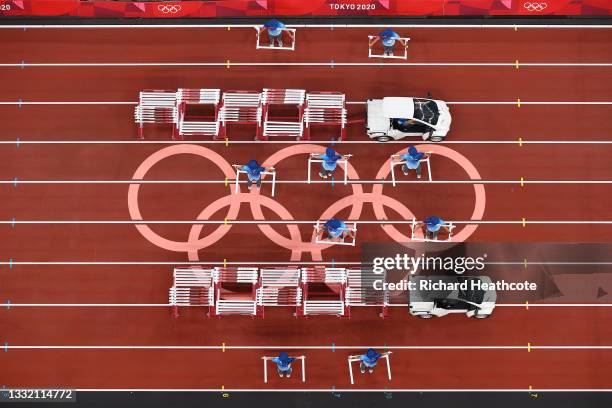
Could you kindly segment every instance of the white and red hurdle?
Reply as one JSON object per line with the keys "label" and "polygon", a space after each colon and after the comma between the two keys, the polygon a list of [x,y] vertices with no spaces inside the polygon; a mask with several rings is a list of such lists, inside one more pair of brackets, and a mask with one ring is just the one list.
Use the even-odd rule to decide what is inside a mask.
{"label": "white and red hurdle", "polygon": [[[313,267],[311,268],[302,268],[302,282],[303,298],[302,307],[298,309],[298,315],[306,317],[310,315],[329,315],[341,317],[346,315],[344,298],[345,296],[347,277],[345,268],[323,267]],[[324,284],[331,290],[325,293],[313,292],[310,287],[313,284],[319,287]]]}
{"label": "white and red hurdle", "polygon": [[227,127],[228,123],[244,125],[256,125],[256,134],[261,133],[262,103],[262,96],[260,92],[243,90],[224,91],[222,99],[222,106],[220,110],[221,127],[220,128],[220,139],[225,139],[227,136]]}
{"label": "white and red hurdle", "polygon": [[177,96],[177,92],[169,90],[158,90],[150,89],[141,91],[139,95],[139,102],[135,108],[134,114],[135,120],[138,125],[137,135],[138,139],[144,139],[144,124],[173,124],[173,130],[172,137],[174,138],[178,131],[177,127],[178,121]]}
{"label": "white and red hurdle", "polygon": [[311,125],[334,125],[340,127],[340,133],[339,140],[345,140],[346,136],[347,112],[345,105],[345,94],[337,92],[309,92],[306,96],[306,104],[304,116],[304,139],[307,140],[310,138]]}
{"label": "white and red hurdle", "polygon": [[[262,117],[263,125],[257,134],[256,139],[265,141],[272,137],[293,137],[297,140],[302,140],[303,136],[304,122],[304,112],[305,90],[297,89],[271,89],[265,88],[262,94]],[[281,116],[273,111],[279,108],[283,110],[283,115],[293,109],[293,116]]]}
{"label": "white and red hurdle", "polygon": [[[220,118],[219,115],[220,89],[193,89],[179,88],[176,95],[178,108],[178,137],[173,133],[173,139],[184,139],[184,136],[212,136],[215,140],[219,139]],[[190,107],[194,107],[200,110],[207,110],[203,116],[201,111],[198,115],[187,115]]]}

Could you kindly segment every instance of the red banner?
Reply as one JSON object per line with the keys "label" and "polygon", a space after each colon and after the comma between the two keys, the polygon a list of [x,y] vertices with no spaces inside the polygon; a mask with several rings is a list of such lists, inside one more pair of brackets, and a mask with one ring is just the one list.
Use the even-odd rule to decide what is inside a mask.
{"label": "red banner", "polygon": [[612,16],[612,0],[415,0],[232,0],[157,2],[134,2],[91,0],[0,0],[0,16],[71,16],[89,18],[170,18],[193,17],[214,17],[323,16],[490,16]]}

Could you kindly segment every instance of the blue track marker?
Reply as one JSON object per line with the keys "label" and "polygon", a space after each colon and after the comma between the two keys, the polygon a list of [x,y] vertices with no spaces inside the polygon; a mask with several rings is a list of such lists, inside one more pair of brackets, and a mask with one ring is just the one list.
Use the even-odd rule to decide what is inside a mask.
{"label": "blue track marker", "polygon": [[4,345],[4,351],[5,353],[8,352],[8,342],[5,342]]}
{"label": "blue track marker", "polygon": [[331,59],[331,66],[332,70],[335,66],[334,64],[335,64],[333,59],[332,61]]}
{"label": "blue track marker", "polygon": [[9,260],[9,269],[12,269],[13,265],[13,261],[11,257]]}
{"label": "blue track marker", "polygon": [[18,107],[21,108],[22,108],[22,106],[23,100],[20,98],[19,97],[18,103]]}
{"label": "blue track marker", "polygon": [[334,188],[335,180],[335,178],[333,174],[332,173],[331,180],[331,187]]}
{"label": "blue track marker", "polygon": [[7,300],[6,306],[7,310],[10,310],[10,304],[11,304],[10,300]]}
{"label": "blue track marker", "polygon": [[21,69],[24,69],[25,67],[25,60],[22,60],[21,63]]}
{"label": "blue track marker", "polygon": [[12,228],[15,228],[16,223],[16,219],[14,218],[12,218],[11,223]]}
{"label": "blue track marker", "polygon": [[15,187],[17,187],[18,179],[16,176],[13,181],[14,188]]}
{"label": "blue track marker", "polygon": [[332,268],[335,267],[335,258],[332,258],[331,263],[332,261]]}
{"label": "blue track marker", "polygon": [[335,391],[336,389],[335,385],[333,386],[332,387],[332,395],[337,398],[340,398],[341,396],[341,394],[340,393]]}
{"label": "blue track marker", "polygon": [[334,342],[332,342],[332,352],[335,352],[336,350],[336,346]]}
{"label": "blue track marker", "polygon": [[19,148],[20,146],[20,138],[17,138],[16,143],[16,147]]}

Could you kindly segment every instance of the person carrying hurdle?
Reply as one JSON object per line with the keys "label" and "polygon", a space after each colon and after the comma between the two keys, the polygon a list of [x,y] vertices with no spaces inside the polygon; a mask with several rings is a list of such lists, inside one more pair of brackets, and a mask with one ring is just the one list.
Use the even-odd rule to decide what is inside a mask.
{"label": "person carrying hurdle", "polygon": [[424,225],[424,235],[426,239],[430,239],[437,240],[440,229],[443,228],[447,231],[449,231],[448,227],[445,226],[445,222],[440,217],[433,215],[435,216],[430,216],[426,218],[423,223]]}
{"label": "person carrying hurdle", "polygon": [[263,31],[267,31],[269,38],[270,43],[270,47],[274,47],[275,40],[277,42],[279,47],[283,47],[283,42],[282,35],[283,31],[286,27],[285,24],[275,19],[271,19],[265,23],[262,28]]}
{"label": "person carrying hurdle", "polygon": [[376,367],[378,360],[383,356],[373,348],[369,348],[365,354],[359,356],[360,361],[360,370],[362,374],[365,373],[366,369],[368,370],[370,374],[373,373],[375,367]]}
{"label": "person carrying hurdle", "polygon": [[334,218],[332,218],[325,222],[319,232],[319,240],[329,239],[330,240],[339,239],[337,240],[343,241],[347,238],[354,238],[354,233],[348,227],[345,222]]}
{"label": "person carrying hurdle", "polygon": [[256,183],[257,188],[260,188],[262,182],[261,177],[261,173],[268,170],[266,168],[261,166],[256,160],[250,160],[247,164],[243,166],[241,170],[247,173],[248,178],[247,187],[248,185],[248,190],[252,190],[253,183]]}
{"label": "person carrying hurdle", "polygon": [[272,361],[277,364],[277,371],[281,379],[285,374],[287,378],[290,378],[292,371],[291,363],[292,363],[297,359],[289,356],[286,352],[280,352],[278,357],[273,358]]}
{"label": "person carrying hurdle", "polygon": [[410,170],[415,170],[417,178],[420,179],[422,174],[421,163],[419,162],[428,156],[424,153],[420,152],[414,146],[410,146],[408,149],[407,154],[400,155],[400,159],[401,159],[405,162],[402,166],[402,170],[404,175],[408,175]]}
{"label": "person carrying hurdle", "polygon": [[396,40],[403,44],[406,49],[408,46],[407,42],[400,37],[397,33],[390,29],[385,29],[384,31],[380,32],[378,37],[375,37],[370,41],[369,46],[371,47],[375,44],[380,40],[383,46],[385,56],[393,56],[393,51],[395,46]]}
{"label": "person carrying hurdle", "polygon": [[318,155],[320,159],[323,160],[322,165],[322,169],[319,173],[320,178],[326,178],[333,175],[333,173],[336,169],[338,160],[344,158],[336,152],[333,148],[329,147],[326,150],[325,154]]}

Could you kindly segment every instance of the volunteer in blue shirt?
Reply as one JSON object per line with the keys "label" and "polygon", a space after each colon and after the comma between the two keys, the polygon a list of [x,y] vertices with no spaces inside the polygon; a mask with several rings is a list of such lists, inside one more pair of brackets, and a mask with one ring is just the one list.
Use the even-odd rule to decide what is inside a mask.
{"label": "volunteer in blue shirt", "polygon": [[319,173],[320,177],[325,178],[332,175],[336,168],[338,160],[342,159],[342,156],[335,152],[333,148],[327,148],[325,154],[319,155],[319,158],[323,160],[322,167],[322,171]]}
{"label": "volunteer in blue shirt", "polygon": [[352,231],[348,227],[345,222],[334,218],[332,218],[325,222],[320,233],[319,239],[321,240],[325,239],[326,234],[328,239],[332,240],[336,238],[343,240],[348,237],[353,238],[354,236]]}
{"label": "volunteer in blue shirt", "polygon": [[283,47],[283,43],[282,36],[283,30],[287,27],[283,23],[275,19],[273,19],[263,24],[264,30],[267,30],[269,38],[270,43],[270,47],[274,47],[275,40],[277,42],[279,47]]}
{"label": "volunteer in blue shirt", "polygon": [[287,352],[280,352],[278,357],[273,358],[272,361],[277,364],[277,371],[280,377],[286,376],[288,378],[291,376],[292,370],[291,364],[297,359],[288,356]]}
{"label": "volunteer in blue shirt", "polygon": [[360,365],[360,369],[361,373],[365,373],[366,369],[371,373],[373,373],[375,367],[376,367],[378,360],[383,356],[373,348],[369,348],[365,354],[359,356],[360,361],[361,361]]}
{"label": "volunteer in blue shirt", "polygon": [[395,45],[396,41],[398,41],[404,45],[404,47],[408,47],[406,41],[401,39],[400,38],[399,34],[390,29],[387,29],[378,34],[379,36],[370,41],[370,47],[380,40],[383,46],[385,56],[393,56],[393,52]]}
{"label": "volunteer in blue shirt", "polygon": [[247,186],[250,191],[254,182],[256,183],[257,188],[260,188],[262,183],[261,176],[262,171],[263,173],[267,169],[263,167],[255,160],[250,160],[247,164],[243,166],[241,170],[247,173],[248,181]]}
{"label": "volunteer in blue shirt", "polygon": [[421,165],[420,161],[427,156],[423,153],[418,151],[415,146],[409,146],[407,154],[400,155],[400,158],[405,162],[402,168],[403,174],[408,176],[409,170],[415,170],[418,179],[420,179],[422,174]]}
{"label": "volunteer in blue shirt", "polygon": [[440,217],[436,216],[430,216],[424,219],[425,231],[426,233],[425,238],[430,238],[437,241],[439,229],[443,228],[448,229],[444,226],[445,222]]}

